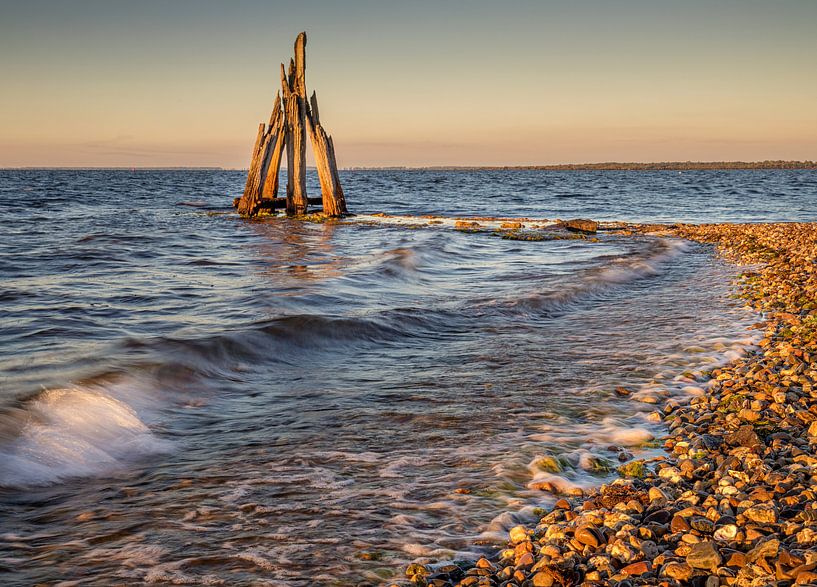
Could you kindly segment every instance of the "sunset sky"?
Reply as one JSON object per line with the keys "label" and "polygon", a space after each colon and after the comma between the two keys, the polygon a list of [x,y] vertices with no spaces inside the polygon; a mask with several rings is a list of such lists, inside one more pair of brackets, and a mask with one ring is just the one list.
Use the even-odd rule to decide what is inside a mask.
{"label": "sunset sky", "polygon": [[279,62],[289,58],[297,32],[307,30],[307,86],[318,91],[324,125],[334,137],[341,166],[418,165],[508,165],[619,161],[817,159],[817,0],[748,0],[394,1],[146,0],[0,1],[0,166],[246,166],[258,123],[267,118],[279,81]]}

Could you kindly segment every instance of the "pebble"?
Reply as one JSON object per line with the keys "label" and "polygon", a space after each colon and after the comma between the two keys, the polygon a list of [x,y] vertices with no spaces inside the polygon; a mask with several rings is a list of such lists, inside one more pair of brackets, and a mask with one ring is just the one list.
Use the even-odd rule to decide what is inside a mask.
{"label": "pebble", "polygon": [[745,510],[742,514],[750,520],[762,524],[772,524],[777,522],[777,509],[772,505],[761,504],[757,505],[754,505]]}
{"label": "pebble", "polygon": [[576,530],[575,535],[576,540],[581,544],[595,548],[597,548],[602,541],[600,534],[595,528],[589,527],[581,527]]}
{"label": "pebble", "polygon": [[726,542],[729,541],[734,540],[738,533],[738,529],[736,525],[732,524],[728,524],[719,528],[714,532],[713,537],[717,540]]}
{"label": "pebble", "polygon": [[709,541],[696,543],[692,546],[689,552],[686,556],[686,562],[693,568],[706,569],[715,571],[720,564],[722,559],[714,543]]}
{"label": "pebble", "polygon": [[693,529],[703,533],[710,534],[714,532],[715,528],[715,524],[710,520],[704,517],[700,516],[693,516],[689,522],[689,526]]}
{"label": "pebble", "polygon": [[519,525],[512,528],[509,533],[510,542],[513,544],[517,544],[528,540],[528,534],[526,528],[523,526]]}
{"label": "pebble", "polygon": [[539,572],[534,574],[532,578],[532,583],[534,587],[550,587],[554,585],[554,580],[553,576],[549,573],[545,572]]}
{"label": "pebble", "polygon": [[651,571],[652,569],[652,563],[645,561],[641,561],[629,564],[624,567],[619,571],[626,576],[633,576],[642,575]]}
{"label": "pebble", "polygon": [[691,566],[684,562],[669,562],[661,570],[661,575],[675,579],[680,581],[684,581],[691,577],[693,571]]}

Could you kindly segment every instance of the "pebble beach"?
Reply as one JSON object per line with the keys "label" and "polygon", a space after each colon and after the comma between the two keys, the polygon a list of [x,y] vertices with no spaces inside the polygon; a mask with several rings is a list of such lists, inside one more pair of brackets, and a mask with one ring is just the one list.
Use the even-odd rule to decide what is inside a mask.
{"label": "pebble beach", "polygon": [[653,225],[629,226],[627,230],[668,235],[713,245],[724,258],[742,267],[736,292],[760,314],[756,327],[764,336],[752,353],[706,374],[706,392],[682,404],[671,401],[660,411],[667,430],[663,456],[631,462],[619,469],[620,478],[580,496],[562,496],[536,525],[512,527],[506,547],[493,556],[472,563],[412,564],[405,570],[409,583],[418,585],[501,586],[616,586],[657,585],[664,587],[728,585],[742,587],[817,585],[817,294],[817,225],[810,223],[769,224]]}

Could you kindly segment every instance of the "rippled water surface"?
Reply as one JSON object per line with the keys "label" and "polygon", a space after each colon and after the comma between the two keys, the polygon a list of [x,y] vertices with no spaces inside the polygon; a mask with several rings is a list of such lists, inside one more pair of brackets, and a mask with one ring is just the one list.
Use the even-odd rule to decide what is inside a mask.
{"label": "rippled water surface", "polygon": [[[226,171],[31,171],[0,171],[0,584],[15,585],[77,580],[87,583],[380,584],[416,557],[443,560],[472,557],[501,539],[508,526],[554,501],[553,493],[603,483],[622,459],[655,454],[655,402],[702,392],[704,371],[744,351],[752,339],[755,317],[730,296],[735,269],[722,263],[705,247],[666,239],[601,235],[599,239],[527,242],[456,231],[446,227],[241,221],[224,208],[243,186],[244,174]],[[342,176],[353,212],[668,221],[814,220],[817,173],[797,171],[650,172],[418,171],[356,171]],[[635,392],[627,399],[614,393],[618,385]]]}

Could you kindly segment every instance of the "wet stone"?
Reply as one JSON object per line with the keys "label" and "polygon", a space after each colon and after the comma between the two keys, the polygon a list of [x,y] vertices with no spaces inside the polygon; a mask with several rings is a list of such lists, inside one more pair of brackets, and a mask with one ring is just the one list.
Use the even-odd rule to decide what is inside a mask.
{"label": "wet stone", "polygon": [[693,516],[689,522],[689,526],[693,529],[698,531],[702,533],[709,534],[713,533],[715,529],[715,525],[712,521],[707,518],[700,516]]}
{"label": "wet stone", "polygon": [[729,541],[734,540],[738,533],[738,529],[736,525],[732,524],[728,524],[719,528],[714,532],[713,537],[717,540],[725,541]]}
{"label": "wet stone", "polygon": [[723,444],[723,438],[709,434],[703,434],[700,438],[702,444],[706,449],[711,451],[716,450]]}
{"label": "wet stone", "polygon": [[755,431],[753,426],[749,425],[743,425],[735,432],[727,436],[726,440],[730,445],[746,447],[750,448],[760,446],[761,442],[759,437]]}
{"label": "wet stone", "polygon": [[534,587],[550,587],[554,585],[554,578],[550,573],[546,572],[538,572],[532,576],[531,582]]}
{"label": "wet stone", "polygon": [[746,509],[743,514],[747,519],[760,524],[772,524],[777,522],[777,510],[773,505],[760,504],[754,505]]}
{"label": "wet stone", "polygon": [[685,532],[691,529],[688,523],[683,517],[679,515],[674,515],[670,524],[670,528],[672,532]]}
{"label": "wet stone", "polygon": [[524,526],[514,526],[509,532],[509,536],[511,543],[516,544],[528,540],[528,535],[527,531]]}
{"label": "wet stone", "polygon": [[575,535],[575,539],[580,543],[586,546],[596,548],[603,542],[603,538],[597,529],[589,527],[581,527],[576,530]]}
{"label": "wet stone", "polygon": [[714,543],[708,541],[693,544],[689,552],[686,557],[686,562],[693,568],[712,570],[714,571],[720,564],[722,559]]}
{"label": "wet stone", "polygon": [[665,509],[660,509],[662,510],[657,510],[646,515],[643,520],[645,524],[650,523],[665,524],[669,522],[672,516],[671,512]]}
{"label": "wet stone", "polygon": [[680,581],[684,581],[688,579],[692,576],[693,569],[689,564],[680,562],[669,562],[661,569],[660,574],[663,576],[669,577]]}
{"label": "wet stone", "polygon": [[570,231],[575,232],[591,234],[597,232],[599,224],[595,221],[587,219],[572,219],[561,222],[561,226]]}
{"label": "wet stone", "polygon": [[780,542],[777,538],[772,538],[761,542],[761,543],[756,546],[746,555],[749,562],[754,562],[760,559],[773,558],[778,556],[780,546]]}
{"label": "wet stone", "polygon": [[641,561],[629,564],[622,568],[620,572],[625,575],[630,576],[635,576],[642,575],[651,571],[652,569],[652,563],[645,561]]}

